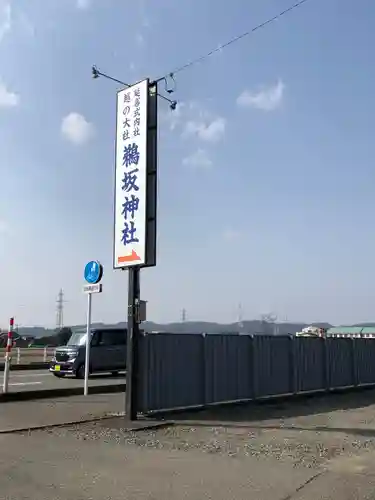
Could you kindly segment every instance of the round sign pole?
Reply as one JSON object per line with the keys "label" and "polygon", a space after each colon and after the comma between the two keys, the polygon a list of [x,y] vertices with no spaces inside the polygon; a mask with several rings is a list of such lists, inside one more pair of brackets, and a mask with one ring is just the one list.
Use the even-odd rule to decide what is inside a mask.
{"label": "round sign pole", "polygon": [[92,304],[92,293],[100,293],[102,290],[102,285],[98,283],[101,281],[103,274],[103,266],[97,261],[89,261],[84,268],[84,278],[88,284],[84,288],[84,292],[88,294],[87,309],[87,319],[86,336],[85,359],[84,389],[84,395],[88,396],[88,381],[90,370],[90,361],[91,335]]}
{"label": "round sign pole", "polygon": [[87,396],[88,394],[88,382],[89,374],[90,358],[91,336],[91,322],[92,300],[92,293],[88,292],[87,313],[87,319],[86,340],[85,363],[85,367],[84,390],[84,395]]}

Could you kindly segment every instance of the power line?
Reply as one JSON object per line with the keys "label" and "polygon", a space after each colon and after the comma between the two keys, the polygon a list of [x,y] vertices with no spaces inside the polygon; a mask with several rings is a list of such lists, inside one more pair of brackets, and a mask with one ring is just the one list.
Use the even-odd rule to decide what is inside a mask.
{"label": "power line", "polygon": [[[192,66],[204,61],[216,53],[246,37],[258,30],[265,27],[306,3],[309,0],[299,0],[288,8],[280,12],[274,16],[261,23],[249,30],[229,40],[225,43],[206,53],[197,58],[193,59],[181,66],[153,81],[152,83],[158,83],[164,80],[165,86],[165,91],[169,94],[174,92],[176,84],[174,77],[177,74]],[[101,76],[120,84],[129,87],[129,84],[106,74],[98,70],[95,64],[92,68],[92,77],[96,79]],[[178,102],[170,99],[162,94],[158,93],[157,95],[169,103],[172,110],[175,110]],[[173,86],[169,86],[171,82]]]}
{"label": "power line", "polygon": [[204,61],[216,53],[246,37],[249,36],[256,31],[270,24],[299,7],[309,0],[300,0],[288,8],[280,12],[274,16],[259,24],[248,31],[241,34],[231,39],[225,43],[210,51],[204,54],[197,58],[191,60],[183,65],[176,68],[169,73],[161,77],[156,80],[158,82],[164,80],[169,77],[173,78],[177,73],[181,72],[190,67]]}

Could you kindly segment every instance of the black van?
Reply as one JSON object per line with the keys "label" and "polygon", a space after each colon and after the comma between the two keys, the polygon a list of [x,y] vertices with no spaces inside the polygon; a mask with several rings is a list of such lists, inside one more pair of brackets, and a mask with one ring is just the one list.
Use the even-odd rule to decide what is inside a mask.
{"label": "black van", "polygon": [[[101,372],[111,372],[114,376],[120,371],[126,370],[126,351],[127,329],[111,328],[100,328],[91,330],[90,365],[89,370],[90,374]],[[74,330],[66,346],[57,347],[49,368],[50,372],[57,377],[63,377],[66,375],[73,375],[79,378],[84,378],[85,371],[86,335],[86,328]]]}

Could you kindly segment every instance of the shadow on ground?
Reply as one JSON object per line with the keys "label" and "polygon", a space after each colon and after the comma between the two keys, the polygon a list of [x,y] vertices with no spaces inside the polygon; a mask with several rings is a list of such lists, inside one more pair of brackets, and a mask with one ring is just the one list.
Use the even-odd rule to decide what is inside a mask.
{"label": "shadow on ground", "polygon": [[[110,373],[98,373],[90,374],[89,379],[90,380],[99,380],[103,379],[120,380],[124,380],[124,379],[126,375],[124,372],[117,373],[119,374],[114,375]],[[73,375],[67,375],[65,376],[60,378],[63,380],[69,380],[74,379],[72,380],[77,380],[77,378]],[[83,379],[78,379],[82,380],[83,383]]]}
{"label": "shadow on ground", "polygon": [[[157,418],[161,420],[172,420],[176,423],[194,421],[194,425],[211,425],[215,423],[226,423],[232,426],[255,422],[259,423],[263,420],[286,419],[328,413],[335,411],[364,408],[375,404],[375,388],[354,392],[345,392],[311,396],[293,399],[278,400],[219,406],[213,406],[205,409],[190,411],[185,411],[172,414],[158,414]],[[369,436],[375,435],[375,431],[358,429],[358,433]],[[314,431],[319,430],[315,425]],[[333,430],[324,428],[320,430]],[[340,433],[340,428],[335,431]],[[292,427],[295,431],[298,427]],[[288,429],[284,424],[283,428]]]}
{"label": "shadow on ground", "polygon": [[337,427],[317,426],[311,427],[289,426],[276,427],[268,426],[252,426],[253,428],[275,430],[280,430],[281,427],[284,430],[300,431],[320,432],[334,433],[335,434],[339,433],[356,435],[361,437],[370,439],[375,438],[375,430],[371,429],[359,428],[354,428],[350,427],[346,428]]}

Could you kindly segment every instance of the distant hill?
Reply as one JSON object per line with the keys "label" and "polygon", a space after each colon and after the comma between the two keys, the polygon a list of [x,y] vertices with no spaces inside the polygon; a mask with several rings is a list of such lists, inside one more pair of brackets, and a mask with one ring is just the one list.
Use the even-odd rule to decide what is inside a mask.
{"label": "distant hill", "polygon": [[[145,331],[150,332],[189,333],[193,334],[200,333],[214,334],[215,333],[233,333],[264,334],[275,334],[282,335],[294,333],[309,325],[305,323],[278,323],[274,324],[259,320],[251,320],[247,321],[243,321],[241,327],[236,323],[224,324],[212,322],[192,321],[164,324],[149,322],[142,323],[142,327]],[[50,336],[55,334],[55,329],[48,329],[41,327],[21,327],[18,334],[22,335],[33,336],[37,338]],[[328,328],[332,326],[328,323],[323,322],[321,323],[312,323],[316,326]],[[126,328],[127,322],[121,322],[114,325],[109,325]],[[98,328],[105,326],[110,326],[103,323],[96,323],[92,326]],[[84,328],[86,325],[76,325],[71,328]]]}

